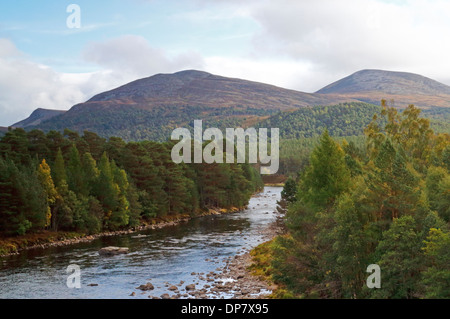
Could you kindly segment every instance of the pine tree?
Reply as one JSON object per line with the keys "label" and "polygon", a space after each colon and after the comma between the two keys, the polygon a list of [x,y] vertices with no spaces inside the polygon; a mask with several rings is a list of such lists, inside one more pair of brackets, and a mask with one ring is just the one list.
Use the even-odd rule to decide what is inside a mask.
{"label": "pine tree", "polygon": [[55,160],[52,171],[52,177],[54,181],[56,187],[60,187],[61,188],[63,184],[67,184],[67,177],[64,158],[63,157],[62,152],[60,148],[58,148]]}
{"label": "pine tree", "polygon": [[79,153],[74,143],[70,150],[68,163],[67,164],[67,181],[69,189],[77,194],[87,194],[87,190],[85,189],[86,185],[84,184],[82,166]]}
{"label": "pine tree", "polygon": [[314,149],[311,155],[310,164],[300,182],[299,197],[302,200],[318,208],[323,208],[332,205],[337,197],[343,192],[347,190],[350,184],[350,172],[347,167],[345,161],[345,155],[343,151],[337,143],[333,141],[329,135],[326,129],[320,139],[319,145]]}
{"label": "pine tree", "polygon": [[55,230],[55,211],[52,212],[52,207],[54,207],[59,196],[51,175],[51,170],[44,158],[38,168],[38,176],[41,183],[45,191],[46,196],[45,196],[48,204],[47,211],[45,226],[50,226],[53,220],[53,227]]}
{"label": "pine tree", "polygon": [[441,229],[431,228],[423,249],[430,262],[430,265],[424,273],[422,282],[425,287],[425,295],[427,298],[440,299],[450,299],[450,233]]}
{"label": "pine tree", "polygon": [[23,180],[19,171],[13,161],[4,159],[0,156],[0,233],[7,235],[23,235],[32,226],[30,221],[28,220],[24,209],[26,204],[24,201],[25,199],[23,195],[26,191],[24,187],[25,180]]}
{"label": "pine tree", "polygon": [[161,172],[162,168],[158,168],[151,155],[156,156],[157,152],[152,152],[152,144],[147,142],[137,143],[130,142],[126,145],[123,164],[122,165],[129,175],[136,186],[140,191],[140,200],[143,206],[143,215],[150,217],[157,213],[159,215],[163,215],[167,213],[167,194],[164,190],[164,181]]}
{"label": "pine tree", "polygon": [[30,154],[31,154],[38,157],[39,161],[42,161],[42,159],[47,158],[49,159],[53,157],[52,156],[50,149],[48,146],[49,142],[45,134],[40,130],[34,129],[28,132],[27,131],[27,136],[29,143],[29,148]]}
{"label": "pine tree", "polygon": [[336,225],[333,230],[333,234],[334,242],[333,247],[336,257],[336,270],[339,275],[342,282],[342,291],[343,297],[350,298],[357,298],[361,296],[361,291],[365,282],[365,269],[368,264],[367,240],[367,236],[364,231],[365,222],[352,199],[349,195],[345,194],[339,198],[336,209],[335,216]]}
{"label": "pine tree", "polygon": [[[104,152],[100,159],[98,166],[99,172],[99,176],[96,182],[93,193],[94,193],[104,208],[105,216],[105,224],[108,229],[116,229],[128,223],[127,215],[128,203],[118,184],[115,181],[115,173],[116,166],[110,162],[106,152]],[[122,183],[126,181],[118,181]]]}
{"label": "pine tree", "polygon": [[95,133],[87,131],[82,132],[84,133],[82,139],[87,143],[89,154],[90,152],[94,159],[99,160],[101,157],[104,151],[105,143],[105,139],[100,137]]}
{"label": "pine tree", "polygon": [[117,188],[117,197],[118,205],[116,209],[112,211],[110,223],[111,227],[116,228],[128,225],[129,221],[129,213],[130,204],[126,196],[128,192],[129,186],[128,179],[126,173],[123,169],[118,168],[113,160],[111,163],[111,171],[113,176],[113,180]]}
{"label": "pine tree", "polygon": [[297,184],[295,180],[291,177],[289,177],[286,181],[284,185],[283,189],[281,193],[281,198],[285,200],[289,203],[290,203],[294,202],[296,198],[297,188]]}
{"label": "pine tree", "polygon": [[130,183],[128,188],[126,192],[126,197],[128,201],[129,205],[128,216],[129,216],[128,225],[131,227],[135,227],[139,225],[140,223],[140,219],[142,211],[142,205],[140,201],[139,200],[139,192],[135,185],[132,183]]}
{"label": "pine tree", "polygon": [[374,215],[377,220],[385,220],[398,218],[402,214],[412,214],[419,206],[419,200],[418,175],[408,164],[405,157],[402,153],[402,149],[396,150],[389,138],[383,142],[374,161],[374,166],[369,166],[367,182],[368,186],[368,193],[373,209]]}
{"label": "pine tree", "polygon": [[373,292],[374,297],[398,299],[396,298],[407,299],[420,297],[421,293],[420,286],[420,274],[424,268],[424,261],[421,249],[422,243],[416,227],[416,223],[412,216],[405,215],[395,220],[389,230],[383,232],[383,239],[378,245],[376,254],[382,257],[376,262],[380,267],[382,275],[381,284],[382,289],[378,289]]}
{"label": "pine tree", "polygon": [[9,129],[7,133],[3,136],[0,142],[0,152],[5,158],[9,158],[14,161],[14,163],[21,165],[30,165],[31,161],[31,157],[29,151],[29,143],[26,131],[20,127],[15,129]]}
{"label": "pine tree", "polygon": [[83,156],[82,163],[82,177],[83,181],[82,194],[87,197],[87,196],[91,195],[96,184],[100,173],[99,172],[96,162],[90,153],[86,152]]}

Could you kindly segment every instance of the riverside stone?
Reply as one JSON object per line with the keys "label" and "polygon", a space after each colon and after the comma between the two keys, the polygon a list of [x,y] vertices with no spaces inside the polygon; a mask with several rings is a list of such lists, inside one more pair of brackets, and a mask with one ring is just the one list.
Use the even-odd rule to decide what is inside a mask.
{"label": "riverside stone", "polygon": [[185,286],[186,291],[193,290],[195,290],[196,287],[195,284],[190,284]]}
{"label": "riverside stone", "polygon": [[141,285],[135,289],[139,289],[144,291],[153,290],[154,288],[153,284],[149,283],[148,283],[144,285]]}

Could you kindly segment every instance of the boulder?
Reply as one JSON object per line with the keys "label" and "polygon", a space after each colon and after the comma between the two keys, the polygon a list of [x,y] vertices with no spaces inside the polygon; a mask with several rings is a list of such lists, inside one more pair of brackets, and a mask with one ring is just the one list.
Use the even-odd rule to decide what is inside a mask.
{"label": "boulder", "polygon": [[102,248],[98,251],[99,255],[106,256],[112,256],[120,254],[127,254],[129,250],[129,248],[125,247],[121,247],[110,246]]}
{"label": "boulder", "polygon": [[195,290],[196,287],[195,284],[190,284],[185,286],[186,291],[193,290]]}
{"label": "boulder", "polygon": [[144,291],[153,290],[154,288],[154,287],[150,282],[144,285],[141,285],[135,289],[139,289]]}

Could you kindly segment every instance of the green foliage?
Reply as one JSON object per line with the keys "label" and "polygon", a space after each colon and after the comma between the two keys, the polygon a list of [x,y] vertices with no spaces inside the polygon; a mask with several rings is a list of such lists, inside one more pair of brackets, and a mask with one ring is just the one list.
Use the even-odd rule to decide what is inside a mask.
{"label": "green foliage", "polygon": [[295,139],[313,137],[318,137],[327,129],[330,135],[338,137],[351,136],[358,136],[363,134],[363,129],[371,122],[373,115],[380,112],[380,107],[375,105],[364,103],[344,103],[342,104],[327,106],[318,106],[301,108],[291,112],[284,112],[274,115],[258,124],[257,127],[276,127],[280,129],[280,137],[286,139]]}
{"label": "green foliage", "polygon": [[424,259],[421,251],[422,243],[416,227],[416,222],[412,216],[403,216],[394,221],[389,229],[383,233],[383,238],[378,245],[375,254],[381,257],[376,263],[382,270],[382,289],[373,290],[372,294],[378,298],[387,298],[391,299],[395,298],[408,299],[420,297],[421,290],[420,283],[420,274],[423,270],[424,263]]}
{"label": "green foliage", "polygon": [[[288,205],[286,216],[287,234],[277,239],[272,246],[271,278],[280,286],[281,295],[294,297],[311,298],[449,298],[449,237],[448,233],[450,186],[448,163],[450,136],[442,133],[436,134],[430,129],[429,120],[419,117],[420,111],[411,105],[401,113],[382,102],[381,118],[375,116],[365,130],[365,147],[344,140],[340,143],[332,140],[326,131],[310,153],[309,161],[299,175],[297,193],[294,201]],[[368,289],[366,267],[371,264],[378,264],[381,269],[381,289]]]}
{"label": "green foliage", "polygon": [[368,261],[367,246],[367,237],[365,233],[364,226],[366,221],[355,204],[353,199],[347,194],[345,194],[340,197],[336,206],[335,217],[336,224],[333,230],[333,251],[336,262],[336,270],[342,282],[342,295],[346,298],[354,298],[361,297],[362,293],[362,289],[364,282],[364,271]]}
{"label": "green foliage", "polygon": [[298,196],[299,200],[311,205],[319,209],[332,205],[337,197],[349,187],[350,177],[350,172],[345,162],[345,155],[341,147],[331,138],[326,130],[323,134],[317,147],[312,152],[310,159],[310,166],[306,169],[301,181]]}
{"label": "green foliage", "polygon": [[0,157],[0,232],[10,235],[21,235],[33,227],[36,228],[43,226],[46,222],[48,204],[45,196],[46,192],[35,170],[20,165],[18,166],[10,159],[4,159]]}
{"label": "green foliage", "polygon": [[[259,117],[272,115],[279,111],[272,109],[256,108],[249,106],[238,105],[231,107],[216,107],[196,105],[160,105],[156,108],[151,109],[135,108],[128,105],[121,105],[105,108],[92,105],[88,108],[81,109],[69,118],[54,117],[40,124],[36,128],[46,131],[54,130],[63,131],[69,124],[75,132],[80,134],[85,131],[94,132],[105,139],[113,136],[118,137],[126,141],[140,141],[149,140],[163,142],[168,140],[173,129],[177,127],[193,127],[193,121],[202,118],[204,127],[216,127],[222,130],[228,127],[238,127],[243,126],[245,117]],[[95,159],[99,159],[102,154],[89,149]],[[85,133],[83,138],[92,147],[92,139]]]}
{"label": "green foliage", "polygon": [[291,177],[289,177],[286,181],[284,185],[283,189],[281,193],[281,198],[285,200],[289,203],[290,203],[294,202],[296,198],[297,188],[297,184],[295,180]]}
{"label": "green foliage", "polygon": [[425,296],[428,298],[442,298],[446,299],[450,298],[450,235],[448,231],[444,231],[440,229],[431,228],[428,236],[425,242],[425,247],[423,247],[425,254],[429,259],[430,266],[426,270],[423,275],[423,283],[426,291]]}
{"label": "green foliage", "polygon": [[171,159],[170,153],[174,143],[162,143],[146,141],[125,143],[121,138],[113,137],[107,140],[91,132],[86,132],[80,137],[76,131],[64,130],[64,135],[53,130],[45,134],[40,131],[34,130],[27,133],[20,129],[8,131],[0,142],[0,235],[18,235],[45,229],[57,231],[76,231],[84,233],[97,233],[104,230],[115,230],[138,226],[147,219],[169,215],[188,214],[193,216],[210,207],[219,207],[224,208],[245,206],[252,194],[263,186],[261,177],[255,168],[247,163],[239,164],[175,164]]}

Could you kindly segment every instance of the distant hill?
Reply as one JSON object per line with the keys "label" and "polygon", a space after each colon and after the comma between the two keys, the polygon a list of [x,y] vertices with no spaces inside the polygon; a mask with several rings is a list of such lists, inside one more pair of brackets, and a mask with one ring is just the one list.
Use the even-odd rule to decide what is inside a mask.
{"label": "distant hill", "polygon": [[35,126],[41,124],[41,123],[58,115],[60,115],[66,112],[67,111],[60,110],[56,110],[39,108],[32,112],[32,113],[28,118],[16,123],[11,126],[16,127],[18,127],[23,128],[31,126]]}
{"label": "distant hill", "polygon": [[335,100],[335,96],[325,96],[291,90],[257,82],[214,75],[206,72],[190,70],[169,74],[159,74],[135,81],[110,91],[99,94],[88,100],[85,104],[108,104],[120,102],[127,104],[137,103],[142,108],[149,109],[160,106],[165,106],[169,103],[180,106],[189,105],[212,107],[225,107],[246,106],[256,109],[271,110],[269,109],[285,110],[308,105],[326,104]]}
{"label": "distant hill", "polygon": [[[314,93],[306,93],[282,88],[267,84],[215,75],[205,72],[193,70],[188,70],[170,74],[159,74],[134,81],[109,91],[98,94],[87,101],[76,105],[66,112],[60,111],[37,109],[29,118],[13,125],[29,129],[38,128],[45,131],[70,129],[81,133],[85,130],[95,132],[103,137],[118,136],[127,141],[148,139],[162,141],[168,139],[172,130],[177,127],[190,127],[195,119],[202,119],[205,127],[217,127],[221,129],[228,127],[247,127],[257,125],[262,121],[281,112],[290,112],[307,107],[363,102],[371,104],[366,111],[370,113],[374,105],[380,105],[380,99],[393,100],[396,107],[401,108],[413,103],[420,108],[450,107],[450,87],[425,77],[411,73],[376,70],[362,70],[333,83]],[[332,116],[329,120],[331,126],[338,127],[339,120],[334,120]],[[364,121],[368,113],[354,115],[363,117],[356,122]],[[446,125],[440,127],[445,130]]]}
{"label": "distant hill", "polygon": [[295,109],[311,105],[335,104],[349,99],[332,95],[318,95],[285,89],[271,85],[250,81],[219,76],[199,71],[189,70],[170,74],[159,74],[132,82],[118,88],[96,95],[84,103],[78,104],[65,113],[34,126],[47,131],[51,129],[62,130],[66,128],[81,132],[85,129],[106,137],[113,135],[129,140],[140,140],[144,139],[163,140],[170,138],[170,133],[175,127],[191,125],[194,119],[202,119],[206,125],[220,128],[252,125],[263,118],[282,111]]}
{"label": "distant hill", "polygon": [[335,94],[370,103],[379,104],[381,99],[393,100],[397,106],[406,106],[409,104],[415,104],[416,106],[428,108],[438,106],[450,107],[450,87],[441,83],[423,76],[416,74],[404,72],[398,72],[379,70],[361,70],[326,86],[315,93],[320,94]]}

